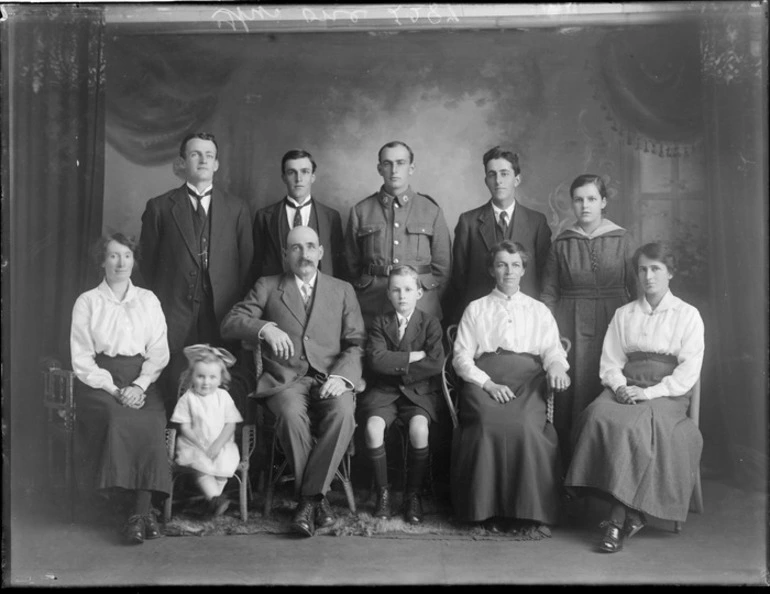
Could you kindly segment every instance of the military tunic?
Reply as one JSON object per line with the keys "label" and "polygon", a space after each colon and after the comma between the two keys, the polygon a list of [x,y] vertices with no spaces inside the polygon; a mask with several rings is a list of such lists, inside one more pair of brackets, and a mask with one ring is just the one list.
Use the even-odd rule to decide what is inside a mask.
{"label": "military tunic", "polygon": [[440,300],[449,280],[451,264],[451,248],[449,231],[441,208],[430,196],[414,192],[410,186],[400,197],[390,196],[383,188],[359,202],[351,209],[345,241],[346,257],[353,285],[357,294],[367,329],[375,316],[393,309],[387,297],[387,277],[392,268],[401,265],[412,265],[418,272],[425,293],[416,306],[441,320],[442,316]]}

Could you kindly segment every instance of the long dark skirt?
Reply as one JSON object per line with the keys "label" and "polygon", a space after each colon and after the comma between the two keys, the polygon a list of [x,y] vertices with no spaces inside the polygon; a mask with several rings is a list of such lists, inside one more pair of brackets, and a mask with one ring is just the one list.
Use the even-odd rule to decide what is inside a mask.
{"label": "long dark skirt", "polygon": [[495,516],[533,520],[547,524],[556,524],[558,508],[557,479],[560,474],[557,436],[554,427],[546,421],[546,392],[545,375],[539,360],[531,355],[505,352],[501,354],[485,354],[476,359],[476,365],[488,374],[494,382],[508,385],[518,397],[504,404],[499,403],[481,388],[469,383],[464,384],[459,400],[460,424],[454,437],[450,480],[452,502],[457,519],[468,521],[480,521]]}
{"label": "long dark skirt", "polygon": [[[79,489],[83,492],[114,487],[132,490],[150,490],[169,494],[171,489],[170,470],[165,445],[166,418],[164,404],[154,384],[148,388],[144,406],[140,409],[134,409],[120,405],[114,397],[105,391],[90,388],[79,381],[75,394],[77,415],[75,434],[76,476]],[[126,386],[138,377],[144,360],[141,355],[130,357],[117,356],[113,358],[98,354],[96,364],[110,372],[116,385],[120,387]]]}
{"label": "long dark skirt", "polygon": [[[608,493],[626,506],[657,518],[675,521],[685,521],[704,442],[699,430],[687,416],[690,393],[677,397],[664,397],[631,405],[618,403],[610,390],[605,390],[583,413],[573,433],[573,457],[564,483],[570,489],[588,487]],[[656,384],[676,367],[676,360],[665,356],[632,354],[623,371],[630,385],[646,387]]]}

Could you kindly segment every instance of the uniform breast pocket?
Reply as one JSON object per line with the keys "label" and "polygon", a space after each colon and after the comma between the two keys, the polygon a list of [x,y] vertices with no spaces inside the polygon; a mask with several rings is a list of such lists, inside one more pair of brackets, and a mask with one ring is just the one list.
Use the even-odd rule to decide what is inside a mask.
{"label": "uniform breast pocket", "polygon": [[433,233],[433,228],[432,223],[426,222],[409,222],[406,226],[410,251],[413,249],[415,251],[406,256],[411,259],[413,258],[417,263],[430,264],[431,260],[431,244]]}
{"label": "uniform breast pocket", "polygon": [[368,257],[370,259],[379,254],[379,244],[381,240],[384,228],[383,224],[377,225],[366,225],[359,228],[357,232],[358,243],[365,262]]}

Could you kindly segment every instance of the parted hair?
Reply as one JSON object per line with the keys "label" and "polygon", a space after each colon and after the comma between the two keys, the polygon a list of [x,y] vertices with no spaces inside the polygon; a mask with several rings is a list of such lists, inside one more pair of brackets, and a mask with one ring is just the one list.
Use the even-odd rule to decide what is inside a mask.
{"label": "parted hair", "polygon": [[494,245],[487,254],[487,267],[491,269],[494,265],[494,261],[497,254],[504,251],[513,254],[520,254],[521,259],[524,270],[527,268],[528,262],[530,256],[529,253],[521,243],[509,240],[505,240]]}
{"label": "parted hair", "polygon": [[93,243],[89,251],[91,260],[98,272],[102,272],[102,266],[105,262],[107,251],[107,247],[112,240],[122,245],[127,247],[132,251],[135,261],[139,261],[139,246],[136,240],[132,237],[127,236],[121,232],[117,232],[109,235],[102,236]]}
{"label": "parted hair", "polygon": [[285,165],[287,161],[291,160],[295,160],[304,158],[308,158],[312,164],[312,172],[315,173],[317,165],[312,156],[308,151],[301,149],[292,149],[285,153],[282,158],[281,165],[281,174],[285,173]]}
{"label": "parted hair", "polygon": [[494,159],[504,159],[510,162],[515,175],[519,176],[521,171],[518,154],[506,149],[504,149],[499,146],[495,146],[487,151],[483,156],[483,163],[485,170],[488,162]]}
{"label": "parted hair", "polygon": [[216,157],[218,160],[219,152],[218,144],[213,134],[202,132],[197,132],[186,135],[183,139],[180,145],[179,155],[184,159],[186,156],[186,149],[187,143],[191,140],[196,138],[198,139],[210,141],[214,144],[216,151]]}
{"label": "parted hair", "polygon": [[387,148],[395,148],[399,146],[406,148],[409,154],[410,158],[410,164],[414,162],[414,153],[410,146],[405,143],[406,142],[395,140],[397,141],[391,141],[382,146],[378,152],[378,161],[381,161],[382,152]]}
{"label": "parted hair", "polygon": [[633,269],[638,273],[638,269],[640,257],[643,255],[652,260],[660,261],[665,264],[669,272],[674,276],[677,272],[677,260],[673,251],[669,245],[663,242],[652,242],[643,245],[637,249],[632,258]]}
{"label": "parted hair", "polygon": [[388,288],[390,288],[390,280],[397,276],[403,276],[410,277],[414,279],[418,288],[422,288],[420,277],[416,269],[409,265],[400,265],[392,268],[388,276]]}
{"label": "parted hair", "polygon": [[605,183],[601,176],[594,174],[582,174],[575,178],[570,187],[570,197],[572,197],[575,190],[587,185],[592,184],[596,187],[599,193],[600,197],[607,199],[608,195]]}

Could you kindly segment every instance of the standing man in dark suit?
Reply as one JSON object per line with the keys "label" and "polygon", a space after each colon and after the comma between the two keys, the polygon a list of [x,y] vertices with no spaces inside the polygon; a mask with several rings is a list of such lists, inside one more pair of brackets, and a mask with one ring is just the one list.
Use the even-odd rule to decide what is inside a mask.
{"label": "standing man in dark suit", "polygon": [[186,136],[181,143],[178,167],[187,183],[148,201],[142,219],[140,246],[142,256],[141,272],[147,286],[160,300],[167,323],[170,361],[164,372],[163,385],[169,414],[176,401],[178,380],[187,363],[183,351],[184,346],[200,343],[223,346],[218,323],[248,289],[253,253],[251,214],[245,202],[213,186],[213,177],[219,167],[217,142],[212,134],[198,133]]}
{"label": "standing man in dark suit", "polygon": [[[302,535],[313,536],[315,529],[333,524],[335,517],[325,496],[353,435],[355,427],[354,412],[355,406],[354,389],[362,383],[362,358],[366,337],[359,305],[352,285],[318,271],[318,262],[322,260],[324,251],[314,230],[298,225],[287,236],[285,255],[288,272],[278,275],[261,277],[243,301],[235,305],[222,322],[222,335],[228,339],[255,342],[262,340],[269,347],[262,350],[264,367],[256,391],[276,417],[279,442],[291,464],[299,497],[299,502],[291,527]],[[315,444],[310,422],[316,423]]]}
{"label": "standing man in dark suit", "polygon": [[345,240],[345,248],[349,274],[356,289],[367,329],[376,315],[392,309],[387,297],[388,274],[394,266],[410,265],[418,272],[424,294],[418,307],[441,321],[442,315],[440,299],[449,282],[451,262],[451,248],[449,232],[441,207],[432,197],[412,191],[409,180],[415,169],[413,150],[402,141],[391,141],[379,150],[377,168],[384,181],[379,191],[360,201],[351,209]]}
{"label": "standing man in dark suit", "polygon": [[522,292],[536,299],[540,297],[542,273],[549,253],[551,241],[551,231],[543,214],[517,203],[514,190],[521,182],[521,171],[517,154],[497,146],[484,153],[485,182],[491,194],[490,201],[479,207],[461,214],[455,229],[451,296],[455,306],[452,322],[459,322],[465,307],[472,301],[487,295],[495,287],[495,280],[488,274],[487,255],[493,246],[506,239],[520,243],[530,255],[528,274],[522,278],[521,287]]}
{"label": "standing man in dark suit", "polygon": [[284,272],[284,262],[283,253],[286,246],[286,238],[290,230],[297,226],[308,226],[316,231],[319,237],[320,244],[328,247],[318,267],[324,274],[346,279],[343,233],[340,214],[334,209],[323,204],[311,196],[311,189],[314,182],[317,165],[310,153],[300,149],[289,150],[283,157],[281,164],[283,181],[287,189],[287,194],[284,199],[258,210],[254,222],[254,279]]}

